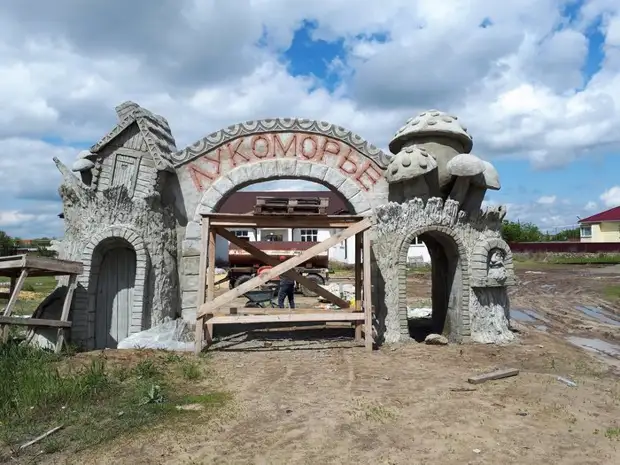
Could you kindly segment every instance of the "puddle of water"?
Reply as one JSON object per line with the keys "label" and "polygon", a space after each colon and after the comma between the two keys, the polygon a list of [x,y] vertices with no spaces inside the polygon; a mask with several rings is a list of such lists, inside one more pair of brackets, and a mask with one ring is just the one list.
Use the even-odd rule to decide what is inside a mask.
{"label": "puddle of water", "polygon": [[585,338],[570,336],[566,339],[573,344],[589,351],[612,357],[620,357],[620,345],[614,344],[595,338]]}
{"label": "puddle of water", "polygon": [[578,306],[575,308],[588,316],[599,321],[600,322],[616,326],[620,326],[620,321],[612,318],[611,315],[606,314],[602,309],[596,307],[584,306]]}
{"label": "puddle of water", "polygon": [[537,320],[524,311],[523,310],[515,309],[511,309],[510,311],[510,315],[511,319],[514,319],[518,321],[525,322],[533,322]]}

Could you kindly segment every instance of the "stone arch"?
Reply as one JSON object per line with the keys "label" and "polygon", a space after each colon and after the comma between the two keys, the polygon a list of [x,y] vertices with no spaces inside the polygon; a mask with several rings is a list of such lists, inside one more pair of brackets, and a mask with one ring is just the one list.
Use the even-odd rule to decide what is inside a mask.
{"label": "stone arch", "polygon": [[[399,274],[399,317],[401,328],[401,334],[409,338],[409,332],[407,316],[407,256],[409,247],[415,237],[426,235],[437,241],[440,247],[448,250],[451,245],[456,256],[455,274],[452,278],[452,284],[448,292],[439,287],[439,280],[443,271],[434,266],[432,271],[433,303],[433,322],[434,330],[437,325],[436,318],[443,317],[448,324],[451,339],[458,340],[470,337],[469,296],[470,283],[469,278],[469,267],[466,247],[461,239],[452,228],[440,225],[427,225],[413,231],[404,237],[400,246],[398,258]],[[442,303],[447,306],[446,315],[436,313],[441,302],[437,302],[437,295],[447,295],[448,301]],[[427,244],[432,260],[436,262],[436,257],[433,257],[432,247]],[[459,300],[450,303],[454,295]]]}
{"label": "stone arch", "polygon": [[[471,283],[472,287],[489,287],[502,286],[514,284],[514,268],[512,252],[508,244],[502,238],[489,238],[489,239],[478,242],[473,250],[471,264]],[[495,283],[487,277],[489,253],[494,249],[502,250],[504,254],[503,264],[507,275],[507,282],[499,283]]]}
{"label": "stone arch", "polygon": [[82,338],[87,340],[87,347],[93,347],[95,338],[96,292],[102,258],[107,251],[121,244],[130,246],[136,254],[136,268],[133,305],[131,313],[131,319],[130,334],[142,331],[144,324],[144,303],[147,299],[146,292],[146,284],[149,260],[146,244],[136,231],[127,227],[119,226],[113,226],[97,233],[90,239],[83,252],[81,260],[84,265],[84,272],[80,279],[80,283],[87,292],[87,303],[85,315],[87,323],[86,333]]}
{"label": "stone arch", "polygon": [[345,143],[376,163],[384,170],[390,162],[390,156],[360,136],[345,128],[323,121],[318,121],[302,118],[274,118],[246,122],[235,124],[210,134],[191,145],[171,155],[172,160],[175,167],[179,166],[193,159],[201,156],[235,139],[250,135],[279,132],[299,132],[326,136]]}
{"label": "stone arch", "polygon": [[230,194],[255,182],[276,179],[300,179],[319,183],[341,194],[356,215],[371,215],[373,205],[369,197],[357,184],[338,170],[332,167],[307,161],[292,159],[275,159],[261,161],[240,166],[234,169],[214,182],[203,194],[194,216],[194,221],[199,223],[201,215],[215,212]]}

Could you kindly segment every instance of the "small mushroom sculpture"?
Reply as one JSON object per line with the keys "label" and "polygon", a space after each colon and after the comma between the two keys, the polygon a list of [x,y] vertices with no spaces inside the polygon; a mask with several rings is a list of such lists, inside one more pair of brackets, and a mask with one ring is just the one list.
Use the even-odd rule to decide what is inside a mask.
{"label": "small mushroom sculpture", "polygon": [[445,198],[449,193],[452,178],[446,166],[449,161],[460,153],[469,153],[473,147],[473,142],[465,126],[461,124],[457,117],[437,110],[431,110],[420,113],[416,118],[410,118],[404,126],[398,130],[389,144],[390,151],[395,154],[405,148],[411,146],[423,148],[433,156],[437,163],[439,190],[438,194]]}
{"label": "small mushroom sculpture", "polygon": [[81,172],[91,170],[95,165],[93,161],[90,158],[94,156],[90,151],[85,150],[78,153],[77,159],[74,163],[72,167],[72,171],[77,172]]}
{"label": "small mushroom sculpture", "polygon": [[447,164],[447,171],[455,178],[448,198],[458,201],[464,211],[474,211],[480,208],[487,189],[500,190],[499,176],[493,165],[470,153],[462,153],[451,159]]}
{"label": "small mushroom sculpture", "polygon": [[438,189],[437,184],[437,161],[423,148],[410,146],[405,148],[394,156],[391,160],[386,171],[386,180],[392,185],[398,185],[397,189],[401,201],[418,197],[426,199],[435,194]]}

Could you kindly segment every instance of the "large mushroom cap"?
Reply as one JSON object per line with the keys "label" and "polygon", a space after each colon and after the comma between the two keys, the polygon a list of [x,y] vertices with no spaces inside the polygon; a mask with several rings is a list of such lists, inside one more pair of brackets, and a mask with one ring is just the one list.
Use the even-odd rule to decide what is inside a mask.
{"label": "large mushroom cap", "polygon": [[500,190],[501,186],[498,173],[495,167],[488,161],[482,160],[484,166],[483,177],[484,183],[486,188],[494,190]]}
{"label": "large mushroom cap", "polygon": [[446,168],[451,176],[468,177],[476,176],[483,173],[485,168],[483,161],[477,156],[467,153],[459,154],[447,162]]}
{"label": "large mushroom cap", "polygon": [[416,147],[408,147],[395,155],[391,160],[386,170],[386,180],[390,183],[398,182],[416,178],[432,171],[437,168],[437,161],[427,151],[422,148]]}
{"label": "large mushroom cap", "polygon": [[72,171],[77,172],[79,172],[86,171],[91,169],[95,166],[94,162],[86,158],[78,158],[72,167]]}
{"label": "large mushroom cap", "polygon": [[389,144],[389,148],[392,153],[398,153],[406,141],[414,139],[418,137],[439,136],[443,136],[456,139],[462,144],[466,153],[470,152],[473,147],[472,137],[467,133],[467,129],[459,122],[457,117],[437,110],[427,110],[414,118],[410,118],[404,126],[398,130]]}

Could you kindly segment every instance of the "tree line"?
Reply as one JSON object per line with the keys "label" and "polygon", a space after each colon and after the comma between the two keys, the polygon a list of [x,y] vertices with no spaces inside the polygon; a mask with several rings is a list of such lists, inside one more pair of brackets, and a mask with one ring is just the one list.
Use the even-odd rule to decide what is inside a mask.
{"label": "tree line", "polygon": [[504,240],[509,243],[514,242],[532,242],[555,241],[562,241],[579,240],[580,236],[580,229],[576,228],[564,230],[554,234],[543,233],[538,226],[529,222],[523,223],[518,221],[516,222],[504,220],[501,229],[501,233]]}
{"label": "tree line", "polygon": [[7,256],[19,254],[20,250],[29,249],[36,249],[36,254],[40,256],[52,257],[57,254],[49,249],[52,239],[46,237],[38,238],[26,241],[18,237],[12,237],[5,232],[0,230],[0,256]]}

